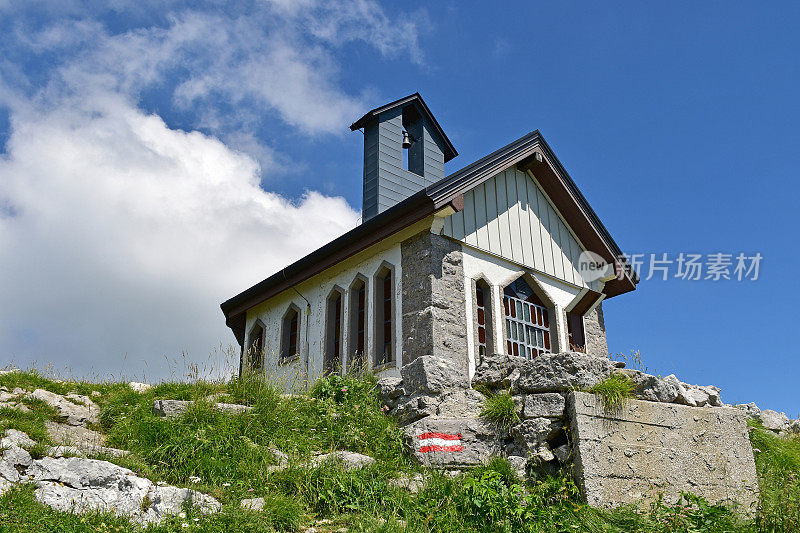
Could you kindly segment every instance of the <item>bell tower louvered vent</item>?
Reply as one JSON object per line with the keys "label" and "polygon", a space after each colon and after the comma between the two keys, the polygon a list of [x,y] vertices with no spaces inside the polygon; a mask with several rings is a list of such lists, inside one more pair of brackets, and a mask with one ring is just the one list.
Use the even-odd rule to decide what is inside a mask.
{"label": "bell tower louvered vent", "polygon": [[351,130],[364,129],[364,162],[362,219],[366,221],[419,191],[445,177],[444,164],[456,156],[457,152],[419,94],[409,96],[370,111],[350,126]]}

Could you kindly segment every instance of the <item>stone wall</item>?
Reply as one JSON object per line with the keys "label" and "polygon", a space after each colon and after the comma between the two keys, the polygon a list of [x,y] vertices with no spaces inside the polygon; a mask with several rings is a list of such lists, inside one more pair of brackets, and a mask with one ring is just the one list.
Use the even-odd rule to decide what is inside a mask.
{"label": "stone wall", "polygon": [[401,246],[402,262],[402,364],[408,364],[419,354],[432,355],[450,360],[457,366],[467,368],[467,356],[465,290],[461,244],[447,238],[425,231],[403,242]]}
{"label": "stone wall", "polygon": [[584,325],[586,340],[586,345],[587,353],[600,356],[609,356],[602,305],[601,303],[596,309],[589,313],[584,318]]}
{"label": "stone wall", "polygon": [[[452,365],[453,359],[423,354],[401,369],[401,378],[385,378],[378,381],[379,394],[386,410],[403,425],[406,441],[421,464],[441,468],[458,468],[477,465],[494,456],[504,456],[520,475],[536,476],[561,472],[574,473],[588,503],[605,508],[623,503],[646,503],[661,490],[672,501],[682,490],[698,494],[712,501],[736,500],[746,507],[757,499],[757,482],[752,451],[745,425],[746,410],[723,406],[717,387],[684,384],[673,375],[664,378],[625,368],[623,363],[586,353],[566,352],[539,356],[532,360],[500,354],[487,355],[470,380],[462,365]],[[622,374],[632,382],[634,398],[626,399],[620,411],[605,411],[595,395],[573,391],[588,390],[614,374]],[[509,425],[496,423],[481,416],[487,396],[510,393],[518,417]]]}
{"label": "stone wall", "polygon": [[625,401],[621,408],[610,412],[603,407],[601,399],[591,393],[572,392],[568,402],[569,425],[574,456],[574,474],[589,504],[600,507],[613,507],[623,504],[646,504],[656,499],[661,492],[668,503],[675,503],[683,491],[704,497],[711,503],[737,501],[748,512],[754,511],[758,493],[757,476],[744,413],[737,409],[726,407],[709,409],[631,399]]}

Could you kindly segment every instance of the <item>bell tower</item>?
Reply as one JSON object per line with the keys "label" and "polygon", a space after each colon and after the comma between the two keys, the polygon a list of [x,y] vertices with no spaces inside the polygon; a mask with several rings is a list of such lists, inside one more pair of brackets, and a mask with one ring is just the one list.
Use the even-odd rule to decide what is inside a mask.
{"label": "bell tower", "polygon": [[364,159],[362,221],[366,221],[419,191],[445,177],[444,164],[456,156],[457,152],[419,94],[419,92],[370,111],[350,126],[350,130],[363,129],[364,137]]}

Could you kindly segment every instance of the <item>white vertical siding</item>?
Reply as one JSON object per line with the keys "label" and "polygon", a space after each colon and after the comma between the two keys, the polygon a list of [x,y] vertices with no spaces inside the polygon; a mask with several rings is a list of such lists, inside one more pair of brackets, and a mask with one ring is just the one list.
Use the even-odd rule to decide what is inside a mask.
{"label": "white vertical siding", "polygon": [[585,285],[577,269],[579,255],[584,250],[534,179],[527,174],[513,168],[503,171],[464,194],[464,209],[446,219],[443,233],[476,248],[484,250],[579,286]]}

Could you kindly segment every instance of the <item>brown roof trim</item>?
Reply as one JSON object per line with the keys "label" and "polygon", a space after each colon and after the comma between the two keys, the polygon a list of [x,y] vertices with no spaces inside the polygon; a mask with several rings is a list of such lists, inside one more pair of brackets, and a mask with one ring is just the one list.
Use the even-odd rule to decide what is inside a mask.
{"label": "brown roof trim", "polygon": [[232,328],[239,342],[243,343],[245,314],[248,309],[289,288],[317,274],[435,212],[448,205],[458,212],[463,208],[463,194],[499,172],[516,164],[523,169],[531,169],[539,182],[569,225],[586,247],[613,263],[621,275],[605,284],[603,291],[608,298],[634,290],[638,279],[630,266],[617,260],[621,251],[538,131],[534,131],[441,180],[381,213],[259,283],[221,304],[227,325]]}
{"label": "brown roof trim", "polygon": [[581,298],[570,311],[572,313],[584,316],[586,313],[593,304],[603,297],[602,293],[589,289]]}
{"label": "brown roof trim", "polygon": [[362,128],[374,117],[393,108],[411,103],[417,104],[420,110],[430,122],[435,131],[441,138],[444,144],[443,150],[446,163],[458,155],[458,153],[440,125],[418,92],[413,94],[372,110],[368,112],[350,126],[351,131]]}

